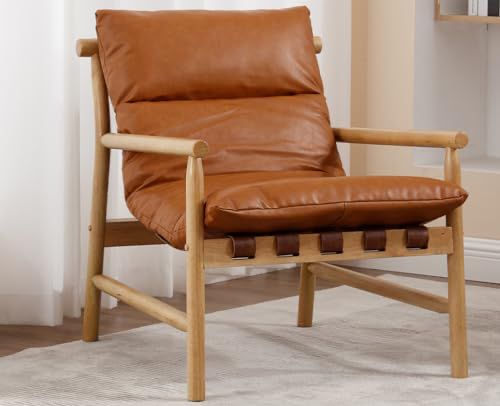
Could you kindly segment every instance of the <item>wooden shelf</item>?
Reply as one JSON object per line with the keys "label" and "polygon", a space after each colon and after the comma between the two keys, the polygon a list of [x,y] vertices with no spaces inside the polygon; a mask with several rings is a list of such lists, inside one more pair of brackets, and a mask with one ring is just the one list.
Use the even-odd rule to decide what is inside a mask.
{"label": "wooden shelf", "polygon": [[439,14],[437,17],[437,20],[442,21],[466,22],[468,23],[491,24],[500,24],[500,17],[488,16],[490,17],[484,16],[480,16],[458,15],[443,15]]}
{"label": "wooden shelf", "polygon": [[441,14],[441,0],[435,0],[435,19],[440,21],[461,22],[469,23],[486,24],[500,24],[500,16],[477,16],[446,14]]}

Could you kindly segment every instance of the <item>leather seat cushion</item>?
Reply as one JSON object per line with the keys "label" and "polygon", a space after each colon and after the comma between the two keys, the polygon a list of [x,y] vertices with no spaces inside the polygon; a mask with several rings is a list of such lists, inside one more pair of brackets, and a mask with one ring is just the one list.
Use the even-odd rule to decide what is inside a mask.
{"label": "leather seat cushion", "polygon": [[347,229],[374,226],[393,227],[426,223],[446,214],[463,203],[467,196],[466,192],[454,184],[431,178],[389,176],[379,177],[326,177],[314,179],[304,179],[298,178],[263,182],[237,186],[220,190],[207,196],[205,212],[205,224],[207,228],[227,233],[271,233],[279,231],[296,231],[315,230],[323,228],[336,228]]}
{"label": "leather seat cushion", "polygon": [[[394,227],[426,223],[442,216],[462,204],[467,197],[467,193],[459,187],[450,183],[435,179],[411,177],[333,177],[323,171],[289,171],[285,172],[254,172],[206,176],[205,181],[205,194],[206,198],[205,215],[206,238],[220,237],[225,234],[236,233],[264,234],[285,231],[310,231],[327,228],[351,229],[372,226]],[[128,208],[147,227],[159,234],[174,247],[182,249],[185,243],[185,184],[183,180],[174,182],[162,183],[135,191],[127,199]]]}
{"label": "leather seat cushion", "polygon": [[[132,214],[148,228],[161,236],[171,245],[180,249],[184,249],[185,239],[185,179],[176,182],[162,183],[146,188],[138,190],[129,195],[126,201],[128,207]],[[218,190],[227,189],[243,184],[263,183],[274,180],[282,179],[299,178],[305,180],[312,178],[328,176],[326,172],[316,171],[284,171],[282,172],[252,172],[205,176],[205,196],[207,197]],[[224,234],[206,228],[206,238],[219,237]]]}

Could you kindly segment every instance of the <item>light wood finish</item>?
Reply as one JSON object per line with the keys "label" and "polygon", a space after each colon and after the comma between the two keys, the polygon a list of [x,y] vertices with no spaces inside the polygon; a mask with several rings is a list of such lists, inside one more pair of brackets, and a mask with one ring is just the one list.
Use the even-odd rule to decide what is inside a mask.
{"label": "light wood finish", "polygon": [[105,232],[110,151],[100,144],[100,137],[110,130],[108,95],[98,55],[94,55],[91,59],[92,82],[94,107],[95,131],[94,170],[93,176],[92,203],[90,218],[86,288],[86,293],[82,337],[84,341],[94,341],[98,339],[98,329],[101,294],[91,281],[93,277],[102,273],[103,269],[104,243]]}
{"label": "light wood finish", "polygon": [[[449,254],[447,258],[448,270],[449,323],[450,335],[451,371],[453,377],[460,378],[464,378],[468,376],[467,334],[465,292],[464,261],[462,207],[459,207],[446,216],[446,224],[453,229],[453,238],[454,252]],[[446,151],[445,162],[445,179],[458,185],[461,185],[461,172],[460,163],[457,150],[448,148]]]}
{"label": "light wood finish", "polygon": [[309,269],[316,277],[328,280],[392,299],[440,313],[448,313],[448,300],[447,298],[432,294],[366,275],[335,265],[323,263],[315,263],[309,265]]}
{"label": "light wood finish", "polygon": [[313,319],[314,297],[316,281],[316,277],[308,268],[308,264],[304,262],[301,266],[300,275],[299,300],[298,311],[298,318],[297,323],[298,327],[311,327]]}
{"label": "light wood finish", "polygon": [[[97,39],[93,38],[91,39],[81,39],[77,40],[76,45],[76,52],[79,57],[90,57],[93,55],[98,53],[98,46]],[[316,54],[321,53],[322,49],[322,41],[320,36],[314,36],[313,41]]]}
{"label": "light wood finish", "polygon": [[425,147],[444,148],[448,147],[455,148],[464,148],[468,142],[468,138],[466,134],[462,132],[442,131],[393,130],[379,129],[355,128],[333,128],[333,130],[336,141],[358,144],[385,145]]}
{"label": "light wood finish", "polygon": [[98,46],[97,39],[93,38],[88,38],[90,39],[78,39],[76,42],[76,50],[77,56],[82,57],[91,57],[96,54],[98,54]]}
{"label": "light wood finish", "polygon": [[101,139],[101,144],[108,148],[139,152],[186,156],[201,157],[205,156],[208,152],[208,144],[202,140],[196,140],[184,138],[127,134],[115,134],[107,133]]}
{"label": "light wood finish", "polygon": [[321,53],[322,49],[322,41],[321,37],[318,36],[314,36],[313,40],[314,44],[315,52],[317,54]]}
{"label": "light wood finish", "polygon": [[500,17],[496,16],[480,16],[458,15],[451,15],[441,14],[441,0],[435,0],[435,19],[441,21],[458,22],[462,23],[464,22],[468,23],[491,24],[500,24]]}
{"label": "light wood finish", "polygon": [[104,243],[105,247],[131,246],[146,245],[150,245],[167,244],[162,239],[153,232],[147,229],[142,223],[135,219],[108,219],[106,223],[105,236]]}
{"label": "light wood finish", "polygon": [[134,289],[116,280],[104,275],[97,275],[92,278],[93,283],[98,289],[135,308],[140,311],[153,317],[158,320],[170,325],[182,331],[187,332],[187,322],[186,313],[179,310],[159,300]]}
{"label": "light wood finish", "polygon": [[187,253],[186,289],[188,332],[187,345],[188,399],[192,401],[200,401],[205,399],[205,288],[203,258],[204,244],[204,226],[203,222],[204,212],[204,180],[202,162],[201,158],[188,157],[186,180],[186,231]]}
{"label": "light wood finish", "polygon": [[314,233],[308,234],[300,234],[300,256],[276,256],[273,236],[256,237],[256,258],[232,260],[232,244],[229,238],[205,240],[204,264],[206,268],[217,267],[248,266],[293,263],[299,263],[364,259],[445,254],[453,252],[453,247],[451,235],[451,228],[445,227],[429,227],[429,248],[420,250],[406,249],[405,230],[399,229],[387,230],[387,245],[385,251],[365,251],[363,247],[363,231],[343,232],[344,244],[344,252],[339,254],[328,254],[322,255],[319,251],[318,234]]}

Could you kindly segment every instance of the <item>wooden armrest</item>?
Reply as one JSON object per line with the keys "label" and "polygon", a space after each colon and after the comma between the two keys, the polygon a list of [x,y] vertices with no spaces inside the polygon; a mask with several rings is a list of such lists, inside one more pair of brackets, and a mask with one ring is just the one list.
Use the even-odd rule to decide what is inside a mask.
{"label": "wooden armrest", "polygon": [[406,146],[425,147],[462,149],[468,144],[468,137],[464,132],[444,131],[391,130],[358,128],[333,128],[333,130],[336,141],[343,142],[361,144]]}
{"label": "wooden armrest", "polygon": [[78,39],[76,42],[76,50],[77,56],[82,57],[90,57],[93,55],[98,53],[98,47],[97,40],[93,38],[90,38],[86,39]]}
{"label": "wooden armrest", "polygon": [[106,133],[101,138],[101,144],[110,149],[118,149],[137,152],[164,154],[174,155],[189,156],[200,158],[204,157],[208,152],[208,145],[205,141],[193,139],[171,137],[125,134],[118,134]]}

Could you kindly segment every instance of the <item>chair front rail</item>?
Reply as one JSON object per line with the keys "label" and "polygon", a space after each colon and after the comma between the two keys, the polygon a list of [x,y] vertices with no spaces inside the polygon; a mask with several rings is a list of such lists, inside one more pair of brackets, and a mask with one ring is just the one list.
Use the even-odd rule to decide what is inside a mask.
{"label": "chair front rail", "polygon": [[367,259],[448,254],[453,253],[452,229],[448,227],[429,227],[429,243],[427,249],[406,249],[405,229],[396,229],[386,230],[387,242],[385,251],[365,251],[363,244],[363,231],[357,231],[343,232],[344,248],[343,253],[321,254],[319,250],[319,233],[299,234],[300,242],[300,254],[296,256],[276,256],[274,236],[266,236],[256,237],[256,254],[254,258],[248,259],[232,259],[232,244],[230,238],[214,239],[205,239],[204,260],[205,268],[222,267],[247,266],[321,262],[330,261],[340,261],[358,259]]}

